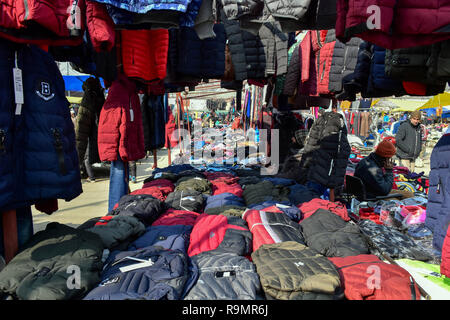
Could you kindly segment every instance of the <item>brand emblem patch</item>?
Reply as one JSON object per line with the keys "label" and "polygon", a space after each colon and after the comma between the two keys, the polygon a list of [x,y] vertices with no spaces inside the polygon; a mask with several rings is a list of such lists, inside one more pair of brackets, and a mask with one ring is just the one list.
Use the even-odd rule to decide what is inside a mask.
{"label": "brand emblem patch", "polygon": [[43,81],[39,81],[36,87],[35,93],[42,99],[46,101],[48,101],[54,98],[55,94],[53,92],[52,94],[52,89],[50,83]]}

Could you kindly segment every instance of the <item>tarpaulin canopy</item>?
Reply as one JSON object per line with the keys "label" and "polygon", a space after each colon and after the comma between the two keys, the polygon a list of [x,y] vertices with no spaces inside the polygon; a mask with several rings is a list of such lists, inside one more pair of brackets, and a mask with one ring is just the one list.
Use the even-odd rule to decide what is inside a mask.
{"label": "tarpaulin canopy", "polygon": [[69,102],[69,103],[74,104],[80,104],[82,100],[82,97],[73,97],[69,96],[67,97],[66,97]]}
{"label": "tarpaulin canopy", "polygon": [[396,99],[387,99],[397,107],[391,110],[393,112],[411,112],[416,110],[424,104],[424,100],[416,100]]}
{"label": "tarpaulin canopy", "polygon": [[[93,76],[86,76],[74,75],[72,76],[63,76],[63,77],[65,84],[65,90],[68,91],[74,91],[81,92],[83,91],[82,86],[83,82],[87,80],[88,78]],[[104,84],[102,79],[100,79],[100,82],[104,88]]]}
{"label": "tarpaulin canopy", "polygon": [[446,92],[444,92],[433,97],[424,104],[417,109],[420,110],[431,108],[437,108],[446,106],[450,106],[450,93]]}

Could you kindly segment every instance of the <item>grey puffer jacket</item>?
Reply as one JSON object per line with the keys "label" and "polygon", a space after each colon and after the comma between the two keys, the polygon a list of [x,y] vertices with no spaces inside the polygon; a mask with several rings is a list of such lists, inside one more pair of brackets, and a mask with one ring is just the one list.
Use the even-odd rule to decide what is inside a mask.
{"label": "grey puffer jacket", "polygon": [[333,55],[332,62],[329,75],[329,89],[331,94],[337,94],[343,91],[343,87],[342,80],[346,75],[351,74],[355,71],[356,64],[358,58],[359,46],[362,41],[360,38],[353,38],[345,44],[337,40],[334,49]]}
{"label": "grey puffer jacket", "polygon": [[232,253],[220,253],[204,252],[191,257],[193,263],[197,265],[199,270],[199,276],[197,282],[188,293],[184,300],[256,300],[261,295],[262,291],[261,286],[255,265],[246,258]]}
{"label": "grey puffer jacket", "polygon": [[402,159],[406,159],[413,160],[417,159],[422,149],[422,128],[419,123],[416,127],[412,125],[411,120],[409,120],[402,123],[399,128],[396,135],[397,156]]}

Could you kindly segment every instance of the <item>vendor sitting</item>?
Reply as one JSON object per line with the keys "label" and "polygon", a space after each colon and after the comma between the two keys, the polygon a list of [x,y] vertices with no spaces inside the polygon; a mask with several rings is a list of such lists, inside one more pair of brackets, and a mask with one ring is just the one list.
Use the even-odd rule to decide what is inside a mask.
{"label": "vendor sitting", "polygon": [[374,152],[369,155],[360,161],[356,167],[354,175],[362,180],[366,190],[366,194],[367,198],[373,198],[377,196],[386,196],[391,192],[394,180],[393,173],[393,163],[392,158],[396,153],[396,148],[394,144],[388,140],[384,140],[379,143]]}

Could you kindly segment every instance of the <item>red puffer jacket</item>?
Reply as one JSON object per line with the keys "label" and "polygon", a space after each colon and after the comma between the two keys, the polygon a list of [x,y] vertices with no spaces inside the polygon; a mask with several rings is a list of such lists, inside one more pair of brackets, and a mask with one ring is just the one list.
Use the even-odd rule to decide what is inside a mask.
{"label": "red puffer jacket", "polygon": [[145,157],[143,128],[140,104],[139,98],[136,92],[136,85],[124,75],[120,75],[117,80],[113,82],[109,90],[108,96],[102,109],[100,114],[98,130],[98,148],[101,161],[114,161],[118,159],[118,153],[124,162],[139,160]]}
{"label": "red puffer jacket", "polygon": [[105,5],[89,0],[2,0],[0,3],[0,36],[15,42],[24,43],[31,43],[41,45],[53,45],[57,46],[68,45],[79,45],[82,41],[82,36],[86,27],[85,20],[95,51],[108,50],[113,47],[115,38],[114,25],[106,9]]}
{"label": "red puffer jacket", "polygon": [[334,213],[340,217],[345,221],[349,221],[350,219],[345,205],[339,202],[330,202],[330,201],[318,198],[315,198],[308,202],[303,203],[300,205],[298,207],[302,213],[302,220],[309,218],[312,215],[319,209],[322,209],[330,211]]}
{"label": "red puffer jacket", "polygon": [[358,256],[338,257],[328,258],[337,268],[343,284],[345,297],[349,300],[420,300],[420,292],[417,285],[407,271],[399,266],[386,263],[382,261],[375,255],[356,255]]}
{"label": "red puffer jacket", "polygon": [[317,84],[317,93],[320,95],[330,95],[329,84],[329,79],[334,50],[336,43],[335,33],[334,30],[329,30],[325,42],[319,51],[318,54],[317,77],[318,75]]}
{"label": "red puffer jacket", "polygon": [[122,52],[122,59],[124,71],[127,76],[131,78],[138,78],[146,81],[150,81],[160,79],[164,79],[166,76],[168,52],[169,40],[169,34],[167,29],[159,29],[155,30],[121,30]]}
{"label": "red puffer jacket", "polygon": [[450,278],[450,225],[449,225],[445,239],[443,244],[441,258],[441,265],[440,270],[441,274],[446,276],[446,277]]}
{"label": "red puffer jacket", "polygon": [[[450,0],[337,0],[336,36],[342,41],[346,41],[355,36],[384,48],[390,49],[405,48],[424,45],[428,45],[448,39],[450,39]],[[376,22],[375,17],[379,18],[379,26],[371,26]],[[378,8],[376,12],[371,8]]]}

